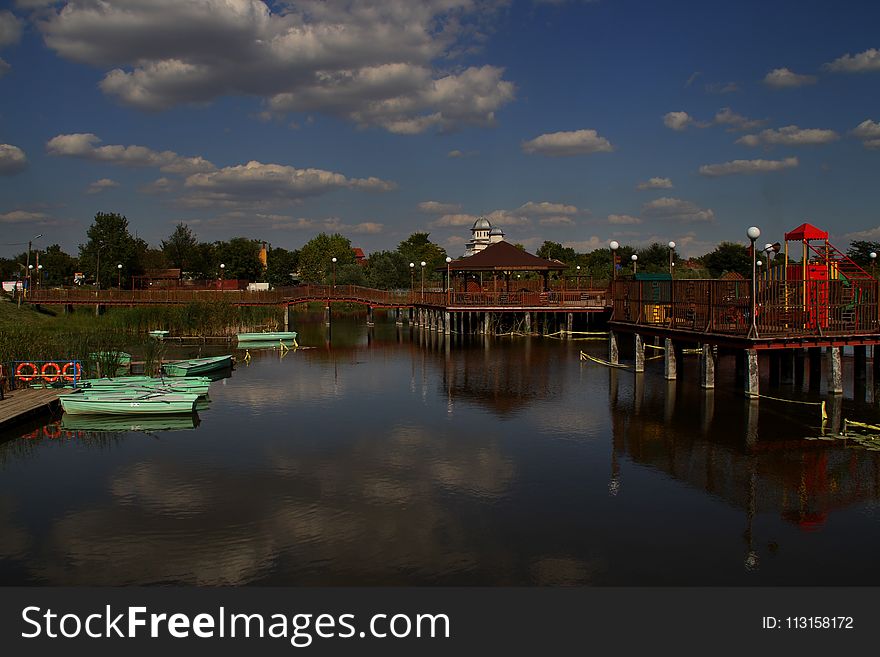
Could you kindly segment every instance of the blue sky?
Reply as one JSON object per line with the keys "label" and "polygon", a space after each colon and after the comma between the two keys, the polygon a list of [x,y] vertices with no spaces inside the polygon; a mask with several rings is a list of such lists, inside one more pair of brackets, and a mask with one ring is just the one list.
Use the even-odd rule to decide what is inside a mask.
{"label": "blue sky", "polygon": [[156,245],[179,221],[188,222],[203,241],[245,236],[296,249],[320,231],[339,231],[367,251],[393,247],[414,231],[427,231],[453,255],[460,255],[474,217],[483,214],[533,251],[547,238],[586,251],[613,239],[636,245],[675,239],[684,255],[701,255],[722,240],[745,241],[745,227],[758,224],[770,242],[805,220],[829,230],[840,247],[855,239],[880,239],[880,5],[875,2],[637,2],[629,0],[427,0],[264,2],[257,0],[79,0],[75,3],[21,0],[0,4],[0,253],[10,255],[35,234],[75,251],[96,211],[124,213],[139,236]]}

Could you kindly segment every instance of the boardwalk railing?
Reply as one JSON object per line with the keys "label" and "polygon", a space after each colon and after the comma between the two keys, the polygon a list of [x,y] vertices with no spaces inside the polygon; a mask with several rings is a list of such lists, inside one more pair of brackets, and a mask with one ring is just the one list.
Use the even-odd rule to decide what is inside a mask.
{"label": "boardwalk railing", "polygon": [[[710,333],[747,336],[751,325],[751,280],[681,280],[677,281],[618,281],[613,284],[613,320],[618,322]],[[784,336],[843,335],[878,332],[878,282],[874,280],[820,281],[759,281],[757,286],[755,322],[760,337]]]}
{"label": "boardwalk railing", "polygon": [[221,301],[234,305],[279,305],[321,301],[349,302],[379,307],[395,307],[415,305],[491,307],[559,307],[603,309],[606,303],[607,289],[597,289],[506,292],[461,292],[429,290],[384,290],[352,285],[304,285],[293,287],[282,287],[267,291],[164,289],[150,290],[126,290],[54,289],[34,291],[29,299],[31,303],[49,305],[85,304],[106,305],[173,305],[197,302],[214,302]]}

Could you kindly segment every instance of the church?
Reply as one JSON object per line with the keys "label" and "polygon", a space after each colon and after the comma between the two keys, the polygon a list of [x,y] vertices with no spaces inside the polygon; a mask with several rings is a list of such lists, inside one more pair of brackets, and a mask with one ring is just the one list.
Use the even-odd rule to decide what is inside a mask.
{"label": "church", "polygon": [[497,226],[493,227],[487,218],[481,216],[475,221],[471,230],[472,236],[468,242],[465,250],[464,257],[468,257],[480,252],[490,245],[504,240],[505,235],[501,227]]}

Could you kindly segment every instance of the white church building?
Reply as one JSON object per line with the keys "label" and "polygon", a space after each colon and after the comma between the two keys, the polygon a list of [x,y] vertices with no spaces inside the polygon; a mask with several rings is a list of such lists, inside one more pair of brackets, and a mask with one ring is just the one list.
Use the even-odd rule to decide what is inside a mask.
{"label": "white church building", "polygon": [[504,240],[505,235],[500,226],[492,226],[488,219],[481,216],[475,221],[471,230],[472,236],[466,246],[464,257],[468,257],[480,252],[490,245]]}

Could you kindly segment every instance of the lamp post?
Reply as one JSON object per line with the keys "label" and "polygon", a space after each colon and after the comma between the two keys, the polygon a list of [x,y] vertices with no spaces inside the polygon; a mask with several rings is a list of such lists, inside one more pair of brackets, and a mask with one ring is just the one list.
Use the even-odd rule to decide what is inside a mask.
{"label": "lamp post", "polygon": [[669,241],[668,245],[669,249],[669,272],[671,277],[675,276],[674,275],[674,260],[676,244],[674,241]]}
{"label": "lamp post", "polygon": [[620,246],[619,241],[613,240],[609,242],[609,247],[611,251],[611,258],[612,280],[616,280],[616,251]]}
{"label": "lamp post", "polygon": [[38,276],[37,285],[42,288],[42,273],[43,267],[42,263],[37,265]]}
{"label": "lamp post", "polygon": [[[26,271],[30,271],[31,268],[30,263],[30,254],[32,247],[32,242],[43,236],[41,234],[37,234],[31,238],[28,242],[28,248],[26,260]],[[21,304],[21,298],[23,291],[20,291],[18,302],[19,307]],[[27,282],[29,288],[30,284],[30,275],[28,272],[28,278]]]}
{"label": "lamp post", "polygon": [[875,265],[877,257],[877,253],[872,251],[873,252],[870,252],[869,256],[871,260],[871,273],[872,277],[876,278],[875,273]]}
{"label": "lamp post", "polygon": [[331,259],[331,261],[333,266],[332,283],[333,288],[335,291],[336,283],[336,267],[337,259],[334,255]]}
{"label": "lamp post", "polygon": [[451,273],[450,264],[453,258],[447,256],[445,260],[447,264],[447,306],[451,305],[450,304],[451,288]]}
{"label": "lamp post", "polygon": [[28,295],[30,296],[31,293],[32,277],[34,266],[33,264],[28,264],[27,279]]}
{"label": "lamp post", "polygon": [[635,275],[637,272],[637,267],[638,255],[634,253],[631,257],[633,268],[633,274]]}
{"label": "lamp post", "polygon": [[580,289],[580,273],[581,267],[580,265],[576,265],[576,285],[577,289]]}
{"label": "lamp post", "polygon": [[424,261],[420,261],[421,271],[421,299],[424,304],[424,283],[425,267],[427,263]]}
{"label": "lamp post", "polygon": [[223,289],[223,280],[225,280],[225,269],[226,265],[222,262],[219,266],[220,268],[220,272],[219,276],[220,280],[220,289]]}
{"label": "lamp post", "polygon": [[749,332],[747,338],[758,338],[756,322],[756,297],[757,289],[756,272],[757,264],[755,246],[755,242],[760,236],[761,232],[758,227],[754,226],[748,228],[746,233],[751,243],[752,271],[751,300],[751,320]]}
{"label": "lamp post", "polygon": [[121,291],[121,275],[122,269],[123,267],[121,263],[117,264],[118,278],[118,287]]}
{"label": "lamp post", "polygon": [[410,299],[412,301],[414,297],[414,269],[415,263],[410,261],[409,265],[411,276]]}

